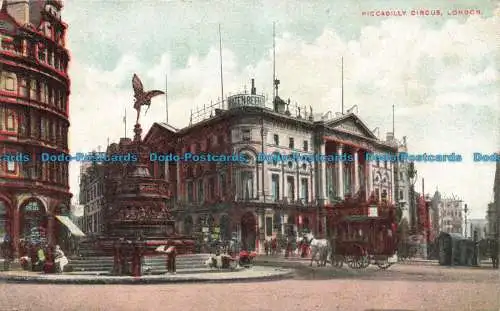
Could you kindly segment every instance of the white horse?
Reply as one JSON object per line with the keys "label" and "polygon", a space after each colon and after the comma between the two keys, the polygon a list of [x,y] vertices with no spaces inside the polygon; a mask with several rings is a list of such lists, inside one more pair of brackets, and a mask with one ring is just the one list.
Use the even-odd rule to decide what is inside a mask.
{"label": "white horse", "polygon": [[318,266],[326,266],[328,255],[330,251],[331,247],[330,246],[330,242],[326,239],[316,239],[311,232],[304,235],[305,242],[308,243],[311,249],[311,258],[310,267],[318,254],[319,257],[317,261]]}

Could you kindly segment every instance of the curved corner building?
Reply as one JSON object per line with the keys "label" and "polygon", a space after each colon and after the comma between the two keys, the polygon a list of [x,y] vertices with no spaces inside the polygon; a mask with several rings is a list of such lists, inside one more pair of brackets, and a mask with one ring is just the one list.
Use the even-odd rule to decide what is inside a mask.
{"label": "curved corner building", "polygon": [[59,234],[63,227],[56,221],[55,216],[69,213],[71,196],[68,183],[68,163],[60,162],[43,162],[39,156],[43,153],[68,153],[68,100],[70,85],[67,70],[70,56],[65,47],[65,39],[67,26],[61,19],[62,1],[20,0],[3,0],[0,14],[0,142],[0,240],[10,239],[15,255],[21,255],[25,250],[23,241],[39,241],[53,245],[57,243],[64,245],[67,234]]}

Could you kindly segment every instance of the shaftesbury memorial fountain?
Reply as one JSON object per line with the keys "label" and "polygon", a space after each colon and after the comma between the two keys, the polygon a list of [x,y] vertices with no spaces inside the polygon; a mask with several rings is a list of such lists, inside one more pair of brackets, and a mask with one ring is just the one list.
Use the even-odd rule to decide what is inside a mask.
{"label": "shaftesbury memorial fountain", "polygon": [[176,246],[178,253],[191,253],[195,244],[192,238],[177,234],[174,220],[170,213],[170,204],[172,197],[168,182],[163,178],[156,178],[151,171],[152,164],[149,156],[151,148],[141,138],[142,130],[139,119],[142,106],[150,106],[152,97],[164,94],[161,90],[145,91],[139,77],[134,74],[132,82],[135,97],[134,108],[137,112],[136,123],[134,127],[134,140],[122,139],[119,144],[111,144],[106,152],[108,157],[128,155],[137,155],[137,161],[121,162],[108,162],[105,166],[105,192],[107,200],[105,214],[105,233],[97,242],[97,246],[107,254],[114,256],[114,274],[121,275],[125,274],[137,276],[141,274],[141,261],[144,255],[156,255],[157,246]]}

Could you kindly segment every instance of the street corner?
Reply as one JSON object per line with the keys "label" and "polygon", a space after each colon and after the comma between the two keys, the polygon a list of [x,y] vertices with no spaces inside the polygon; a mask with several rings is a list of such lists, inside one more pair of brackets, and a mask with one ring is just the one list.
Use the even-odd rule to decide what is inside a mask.
{"label": "street corner", "polygon": [[47,274],[22,271],[14,271],[0,272],[0,282],[13,283],[52,284],[94,284],[150,284],[173,283],[219,283],[263,281],[272,281],[292,278],[294,274],[293,269],[288,269],[268,267],[252,267],[241,271],[223,272],[180,273],[176,274],[149,275],[137,277],[127,276],[115,276],[99,274],[78,274],[74,273],[62,274]]}

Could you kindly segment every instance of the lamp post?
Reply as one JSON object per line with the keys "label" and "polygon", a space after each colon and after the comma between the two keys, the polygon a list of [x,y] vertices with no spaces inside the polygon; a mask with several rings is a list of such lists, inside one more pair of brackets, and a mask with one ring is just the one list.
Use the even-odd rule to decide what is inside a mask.
{"label": "lamp post", "polygon": [[416,225],[417,221],[417,214],[415,206],[415,191],[414,186],[416,182],[418,173],[416,169],[415,168],[414,162],[410,162],[407,169],[407,174],[409,178],[410,184],[410,202],[409,206],[411,210],[411,227],[414,235],[415,233],[416,235],[417,227]]}
{"label": "lamp post", "polygon": [[464,235],[466,239],[467,237],[467,214],[469,211],[468,206],[466,203],[464,206],[464,218],[465,222]]}

